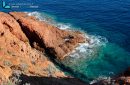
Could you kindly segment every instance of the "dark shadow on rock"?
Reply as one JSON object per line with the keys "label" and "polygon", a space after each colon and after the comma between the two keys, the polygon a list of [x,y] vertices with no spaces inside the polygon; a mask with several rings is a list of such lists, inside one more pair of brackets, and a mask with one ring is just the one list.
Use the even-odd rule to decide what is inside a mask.
{"label": "dark shadow on rock", "polygon": [[21,75],[20,78],[20,80],[22,80],[20,84],[18,85],[23,85],[29,83],[27,84],[34,85],[89,85],[84,82],[78,79],[74,78],[62,78],[48,77],[43,77],[31,76]]}

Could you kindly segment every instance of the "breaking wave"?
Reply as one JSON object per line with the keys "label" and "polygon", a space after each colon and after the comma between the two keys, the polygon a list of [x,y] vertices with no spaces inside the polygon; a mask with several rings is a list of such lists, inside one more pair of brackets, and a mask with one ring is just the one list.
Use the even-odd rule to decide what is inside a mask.
{"label": "breaking wave", "polygon": [[43,13],[37,12],[25,12],[28,13],[29,16],[35,16],[38,20],[46,22],[55,26],[59,28],[59,29],[63,29],[63,30],[67,29],[71,29],[72,28],[71,24],[65,23],[56,22],[54,18],[54,17],[51,16],[47,14],[42,12]]}
{"label": "breaking wave", "polygon": [[112,79],[111,77],[101,76],[99,76],[99,77],[91,81],[89,84],[92,85],[100,81],[104,81],[108,83],[110,84],[108,85],[111,85]]}
{"label": "breaking wave", "polygon": [[85,36],[89,41],[90,42],[80,43],[79,42],[79,46],[74,49],[68,56],[69,57],[66,57],[63,61],[64,64],[70,66],[70,65],[73,66],[77,65],[78,61],[79,63],[85,60],[86,62],[86,60],[89,61],[87,60],[91,61],[89,60],[94,59],[95,56],[93,55],[98,55],[96,54],[100,51],[101,47],[107,46],[106,45],[107,41],[108,42],[106,38],[99,36],[89,35],[85,34]]}

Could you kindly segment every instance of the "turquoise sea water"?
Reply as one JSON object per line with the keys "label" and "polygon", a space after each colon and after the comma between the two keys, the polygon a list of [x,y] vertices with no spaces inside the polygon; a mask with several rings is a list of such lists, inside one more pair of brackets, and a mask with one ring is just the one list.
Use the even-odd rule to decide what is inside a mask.
{"label": "turquoise sea water", "polygon": [[[12,8],[11,10],[5,9],[0,9],[2,11],[21,11],[32,12],[34,13],[29,13],[30,15],[34,15],[41,19],[42,20],[48,21],[48,22],[61,28],[62,29],[70,29],[83,31],[87,35],[89,35],[91,42],[89,45],[85,43],[80,45],[80,47],[76,48],[74,52],[70,55],[71,56],[62,62],[66,67],[71,68],[72,72],[70,73],[68,70],[67,74],[68,73],[72,74],[73,76],[77,77],[86,81],[92,81],[92,80],[105,78],[112,77],[117,74],[120,73],[130,66],[130,0],[35,0],[35,4],[39,6],[39,8],[35,8],[35,9],[21,7],[19,8]],[[8,0],[9,1],[17,2],[18,1]],[[33,1],[27,0],[27,2],[31,2]],[[20,3],[24,0],[19,0]],[[73,74],[72,73],[73,71],[75,73]]]}

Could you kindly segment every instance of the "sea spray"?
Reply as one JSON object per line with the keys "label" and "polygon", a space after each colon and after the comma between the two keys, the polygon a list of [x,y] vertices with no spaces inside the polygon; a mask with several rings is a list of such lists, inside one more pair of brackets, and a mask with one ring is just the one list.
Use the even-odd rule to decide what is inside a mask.
{"label": "sea spray", "polygon": [[36,11],[34,12],[24,12],[26,13],[30,16],[34,16],[36,18],[40,21],[45,21],[43,22],[51,23],[51,25],[54,21],[53,22],[54,18],[55,17],[52,17],[49,15],[45,13],[41,13]]}
{"label": "sea spray", "polygon": [[106,46],[104,45],[108,42],[106,38],[100,36],[88,35],[85,34],[86,39],[90,40],[88,41],[90,42],[80,43],[79,42],[79,46],[74,49],[68,56],[68,57],[65,58],[62,63],[63,63],[68,66],[74,66],[78,64],[76,63],[80,63],[84,61],[84,60],[87,61],[85,60],[91,61],[89,60],[94,59],[94,55],[98,55],[96,54],[99,53],[101,47],[104,46]]}
{"label": "sea spray", "polygon": [[[81,73],[84,75],[84,76],[88,77],[86,73],[82,73],[83,72],[85,72],[85,69],[87,71],[86,69],[89,64],[89,62],[94,61],[101,52],[103,47],[104,48],[106,45],[106,43],[108,43],[107,39],[103,37],[99,36],[89,35],[85,35],[86,38],[89,39],[89,43],[87,42],[78,44],[80,45],[74,49],[70,55],[63,60],[62,63],[66,66],[70,68],[75,72],[77,72],[77,71]],[[83,79],[83,80],[88,81],[87,79]],[[81,75],[76,74],[79,76]]]}
{"label": "sea spray", "polygon": [[43,13],[38,12],[34,11],[36,12],[26,12],[24,13],[28,13],[29,16],[35,16],[39,21],[43,21],[55,26],[58,27],[58,28],[63,30],[68,29],[68,30],[74,28],[70,25],[72,24],[66,23],[62,23],[55,21],[55,18],[50,15],[47,14],[42,12]]}
{"label": "sea spray", "polygon": [[[107,82],[107,84],[111,85],[112,81],[112,78],[111,77],[107,77],[102,75],[103,76],[100,76],[96,79],[92,80],[89,84],[91,85],[95,84],[101,81],[104,81],[101,83],[105,82]],[[99,84],[100,84],[100,83],[99,83]]]}

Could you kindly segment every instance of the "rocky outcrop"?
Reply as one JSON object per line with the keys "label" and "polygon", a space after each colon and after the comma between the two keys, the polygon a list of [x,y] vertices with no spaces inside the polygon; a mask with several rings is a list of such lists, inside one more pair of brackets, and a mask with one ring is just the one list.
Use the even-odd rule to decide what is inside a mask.
{"label": "rocky outcrop", "polygon": [[[7,85],[11,83],[18,85],[22,85],[28,83],[31,85],[52,85],[53,82],[53,85],[86,85],[86,84],[78,79],[68,76],[65,75],[63,71],[59,70],[56,66],[50,59],[50,58],[57,59],[60,61],[64,59],[66,57],[77,47],[79,43],[89,42],[89,39],[84,38],[84,35],[80,32],[76,31],[62,30],[45,22],[42,22],[32,16],[28,16],[26,13],[18,12],[12,12],[8,14],[3,12],[0,12],[0,85],[2,84]],[[93,84],[94,85],[130,85],[130,69],[129,67],[126,71],[119,75],[113,78],[106,80],[102,80]]]}
{"label": "rocky outcrop", "polygon": [[[55,57],[60,60],[64,58],[70,52],[80,43],[85,42],[85,38],[83,37],[82,33],[78,32],[76,32],[61,30],[55,27],[44,22],[42,22],[38,21],[35,17],[29,16],[27,14],[18,12],[13,12],[9,14],[1,12],[0,13],[0,85],[3,83],[6,83],[11,80],[12,82],[17,83],[18,83],[17,79],[15,78],[19,78],[22,74],[27,76],[27,77],[31,76],[40,77],[44,77],[63,78],[67,78],[61,70],[57,69],[55,65],[53,63],[48,57],[48,53],[52,55],[50,57],[56,56]],[[77,82],[79,81],[76,78]],[[81,85],[85,85],[83,84],[81,83]]]}
{"label": "rocky outcrop", "polygon": [[49,55],[50,53],[52,57],[53,56],[60,60],[64,59],[64,57],[68,55],[79,43],[82,43],[86,41],[84,37],[83,38],[83,34],[79,32],[71,31],[61,30],[56,27],[53,26],[44,22],[39,21],[35,18],[31,16],[31,17],[24,13],[16,12],[11,12],[10,14],[19,22],[23,30],[27,36],[30,40],[30,42],[36,42],[40,44],[46,51]]}
{"label": "rocky outcrop", "polygon": [[127,68],[125,71],[119,74],[112,77],[113,78],[105,79],[101,80],[96,82],[97,83],[91,84],[94,85],[130,85],[130,68]]}
{"label": "rocky outcrop", "polygon": [[130,67],[128,68],[122,73],[117,77],[115,78],[117,85],[130,85]]}
{"label": "rocky outcrop", "polygon": [[52,76],[56,77],[60,76],[61,77],[65,77],[64,73],[57,69],[53,63],[44,55],[44,53],[37,50],[31,47],[29,43],[27,38],[21,29],[21,28],[16,20],[8,14],[0,12],[0,81],[8,81],[12,74],[20,72],[22,74],[30,75],[35,76],[33,75],[44,76]]}
{"label": "rocky outcrop", "polygon": [[28,40],[24,33],[23,33],[19,24],[12,16],[11,18],[11,15],[1,12],[0,13],[0,23],[4,25],[1,26],[4,26],[5,29],[9,29],[12,34],[13,34],[19,39],[25,42],[28,41]]}

